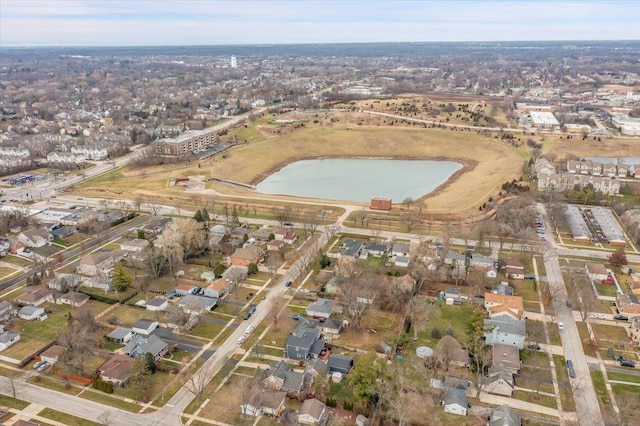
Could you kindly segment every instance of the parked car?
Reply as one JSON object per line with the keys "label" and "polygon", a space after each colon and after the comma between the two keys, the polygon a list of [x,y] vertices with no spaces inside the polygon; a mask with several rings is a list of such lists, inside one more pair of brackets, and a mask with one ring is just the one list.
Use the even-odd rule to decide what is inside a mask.
{"label": "parked car", "polygon": [[541,349],[540,345],[538,344],[528,344],[527,348],[529,349],[536,350],[536,351]]}
{"label": "parked car", "polygon": [[564,330],[564,324],[562,322],[558,322],[558,329],[560,330]]}
{"label": "parked car", "polygon": [[249,312],[251,314],[255,313],[256,309],[256,306],[254,305],[250,305]]}
{"label": "parked car", "polygon": [[242,344],[246,339],[246,336],[245,335],[241,335],[238,339],[237,342],[238,344]]}
{"label": "parked car", "polygon": [[572,302],[569,300],[566,301],[566,306],[570,308],[572,308]]}
{"label": "parked car", "polygon": [[619,355],[614,355],[613,357],[615,361],[617,361],[621,362],[626,360],[623,356]]}
{"label": "parked car", "polygon": [[244,317],[244,320],[248,320],[251,316],[251,313],[247,313]]}
{"label": "parked car", "polygon": [[594,312],[593,317],[600,319],[606,319],[606,315],[602,313],[595,313]]}
{"label": "parked car", "polygon": [[624,360],[620,361],[620,366],[625,367],[635,368],[635,364],[632,362],[628,360]]}
{"label": "parked car", "polygon": [[303,317],[301,316],[303,315],[297,314],[292,317],[295,320],[299,320]]}
{"label": "parked car", "polygon": [[49,364],[46,362],[42,362],[42,363],[37,369],[38,372],[41,372],[45,370],[49,367]]}
{"label": "parked car", "polygon": [[286,287],[290,287],[292,283],[291,281],[287,281],[286,286]]}
{"label": "parked car", "polygon": [[624,316],[625,315],[620,315],[618,314],[613,316],[613,319],[619,321],[628,321],[628,317]]}
{"label": "parked car", "polygon": [[32,368],[35,369],[39,368],[45,361],[37,361],[33,366]]}
{"label": "parked car", "polygon": [[252,325],[250,325],[246,328],[245,333],[245,334],[249,334],[253,332],[255,329],[256,328]]}
{"label": "parked car", "polygon": [[566,359],[567,368],[573,368],[573,365],[572,360],[568,359],[567,361]]}
{"label": "parked car", "polygon": [[570,378],[574,379],[575,377],[576,379],[576,374],[574,369],[572,368],[570,368],[568,369]]}

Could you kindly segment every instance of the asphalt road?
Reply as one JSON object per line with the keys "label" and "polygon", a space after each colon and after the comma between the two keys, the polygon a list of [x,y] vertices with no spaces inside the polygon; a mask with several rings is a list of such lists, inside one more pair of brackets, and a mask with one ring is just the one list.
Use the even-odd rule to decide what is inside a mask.
{"label": "asphalt road", "polygon": [[[572,310],[565,305],[568,297],[559,262],[557,252],[552,251],[543,257],[547,276],[547,281],[553,293],[557,295],[553,302],[556,315],[556,321],[564,323],[564,330],[559,331],[566,360],[572,360],[576,375],[576,379],[570,379],[579,422],[580,426],[604,426],[603,418],[599,407],[599,403],[596,395],[582,344],[574,318]],[[549,228],[544,207],[539,204],[539,211],[543,214],[547,233],[551,232]],[[548,239],[552,240],[551,235],[547,235]]]}

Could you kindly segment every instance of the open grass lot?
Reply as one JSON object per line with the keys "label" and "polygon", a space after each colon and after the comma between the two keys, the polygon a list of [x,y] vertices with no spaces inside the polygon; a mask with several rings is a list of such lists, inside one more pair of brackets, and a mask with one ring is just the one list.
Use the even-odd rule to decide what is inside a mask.
{"label": "open grass lot", "polygon": [[640,404],[638,404],[638,392],[640,391],[640,387],[637,386],[612,383],[611,386],[620,410],[624,425],[633,425],[637,424],[637,420],[640,416]]}
{"label": "open grass lot", "polygon": [[8,263],[15,265],[19,267],[26,267],[32,265],[32,262],[28,260],[12,254],[8,254],[7,256],[3,257],[2,261]]}
{"label": "open grass lot", "polygon": [[537,394],[533,392],[523,391],[517,390],[513,392],[512,398],[540,405],[551,408],[557,408],[556,402],[555,398],[547,395]]}
{"label": "open grass lot", "polygon": [[28,337],[21,334],[21,340],[3,351],[1,355],[18,360],[21,360],[30,355],[40,350],[45,348],[46,345],[50,343],[50,340],[46,341],[35,337]]}
{"label": "open grass lot", "polygon": [[[607,377],[608,375],[609,380],[614,380],[627,382],[640,384],[640,376],[633,375],[629,374],[625,374],[614,372],[607,372]],[[640,388],[638,390],[640,393]]]}
{"label": "open grass lot", "polygon": [[244,382],[246,378],[236,374],[232,374],[229,381],[216,393],[212,394],[209,402],[200,413],[200,416],[217,421],[224,422],[230,424],[240,424],[240,410],[239,406],[242,398]]}
{"label": "open grass lot", "polygon": [[[197,164],[156,167],[142,170],[124,170],[121,175],[105,176],[103,182],[93,180],[77,187],[85,194],[104,197],[97,189],[107,192],[119,192],[133,199],[134,194],[149,195],[161,193],[167,196],[185,197],[180,188],[168,188],[170,177],[200,174],[210,178],[212,174],[236,181],[254,184],[285,165],[296,160],[325,157],[397,157],[421,159],[457,159],[469,166],[469,170],[460,174],[454,182],[428,197],[428,211],[436,213],[456,212],[472,208],[476,209],[492,195],[497,195],[500,185],[507,180],[519,177],[522,163],[526,158],[525,152],[514,148],[496,139],[469,132],[459,132],[436,129],[424,129],[393,127],[354,127],[347,123],[339,123],[332,127],[303,129],[284,136],[239,146],[226,152],[226,158],[218,157],[201,162],[201,169]],[[230,191],[228,186],[215,184],[216,189],[228,195],[257,195],[253,191],[234,189]]]}
{"label": "open grass lot", "polygon": [[[353,347],[370,351],[376,348],[380,342],[384,341],[391,344],[398,334],[401,318],[400,314],[376,310],[369,310],[362,321],[361,326],[361,331],[354,328],[349,328],[342,331],[338,339],[331,342],[339,345],[343,345],[347,347]],[[375,333],[366,331],[371,329],[375,329]]]}
{"label": "open grass lot", "polygon": [[45,408],[37,414],[40,416],[52,420],[65,424],[77,426],[97,426],[100,424],[95,422],[71,415],[60,412],[49,408]]}
{"label": "open grass lot", "polygon": [[[592,327],[597,338],[602,342],[614,342],[627,341],[628,337],[626,332],[623,327],[606,325],[598,324],[592,324]],[[611,346],[609,345],[603,345],[606,346]]]}
{"label": "open grass lot", "polygon": [[97,402],[114,407],[122,409],[127,411],[136,413],[140,410],[141,406],[137,404],[127,402],[117,398],[112,397],[106,394],[97,391],[87,390],[78,396],[82,398]]}
{"label": "open grass lot", "polygon": [[22,410],[31,404],[28,402],[23,400],[0,394],[0,406],[5,406]]}
{"label": "open grass lot", "polygon": [[[140,319],[149,319],[156,320],[157,316],[157,312],[150,311],[143,308],[139,308],[125,305],[121,305],[105,316],[109,318],[114,317],[120,319],[120,325],[124,327],[131,327],[134,323]],[[164,314],[160,313],[161,321],[162,321]]]}

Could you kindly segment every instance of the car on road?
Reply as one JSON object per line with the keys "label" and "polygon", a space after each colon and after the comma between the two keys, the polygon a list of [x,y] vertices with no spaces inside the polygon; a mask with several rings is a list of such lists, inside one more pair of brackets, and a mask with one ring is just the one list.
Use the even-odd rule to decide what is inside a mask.
{"label": "car on road", "polygon": [[576,374],[574,369],[572,368],[570,368],[568,369],[570,378],[574,379],[576,378]]}
{"label": "car on road", "polygon": [[246,336],[245,335],[241,335],[238,339],[237,342],[238,344],[242,344],[246,339]]}
{"label": "car on road", "polygon": [[606,315],[603,313],[595,313],[594,312],[593,317],[600,319],[606,319]]}
{"label": "car on road", "polygon": [[564,330],[564,324],[562,322],[558,322],[558,329],[560,330]]}
{"label": "car on road", "polygon": [[573,368],[573,365],[572,360],[568,359],[566,360],[567,368]]}
{"label": "car on road", "polygon": [[255,313],[256,309],[256,305],[250,305],[249,313],[251,314]]}
{"label": "car on road", "polygon": [[533,274],[526,274],[524,277],[524,279],[533,280],[535,279],[535,275]]}
{"label": "car on road", "polygon": [[284,286],[289,287],[290,287],[292,283],[291,281],[287,281],[286,285]]}
{"label": "car on road", "polygon": [[297,314],[292,317],[295,320],[299,320],[303,317],[301,316],[303,315]]}
{"label": "car on road", "polygon": [[37,369],[38,372],[41,372],[47,369],[49,366],[48,362],[43,362]]}
{"label": "car on road", "polygon": [[625,360],[621,360],[620,362],[620,366],[624,367],[635,368],[635,363],[631,362],[633,361]]}
{"label": "car on road", "polygon": [[570,300],[566,300],[566,305],[568,308],[572,308],[572,302]]}
{"label": "car on road", "polygon": [[418,239],[419,237],[418,235],[414,234],[412,236],[411,234],[411,239]]}
{"label": "car on road", "polygon": [[248,320],[251,316],[251,313],[247,313],[246,315],[245,313],[244,320]]}
{"label": "car on road", "polygon": [[612,318],[617,321],[628,321],[628,317],[623,315],[618,315],[620,314],[612,316],[614,317]]}
{"label": "car on road", "polygon": [[253,332],[255,330],[255,326],[251,325],[250,325],[246,328],[245,333],[245,334],[249,334]]}

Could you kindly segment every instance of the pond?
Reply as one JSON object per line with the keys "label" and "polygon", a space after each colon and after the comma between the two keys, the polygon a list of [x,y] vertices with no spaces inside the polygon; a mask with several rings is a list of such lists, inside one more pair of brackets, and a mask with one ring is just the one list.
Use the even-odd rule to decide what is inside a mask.
{"label": "pond", "polygon": [[462,168],[462,164],[452,161],[428,160],[359,159],[317,159],[298,161],[287,165],[258,184],[257,191],[263,194],[274,194],[368,203],[372,197],[389,197],[398,203],[407,198],[417,199],[431,192],[449,179],[454,173]]}

